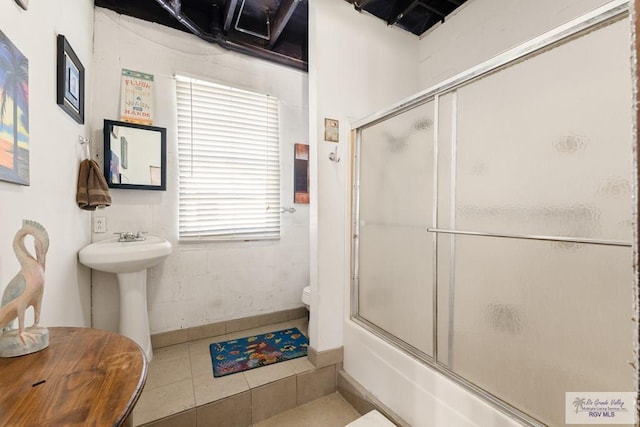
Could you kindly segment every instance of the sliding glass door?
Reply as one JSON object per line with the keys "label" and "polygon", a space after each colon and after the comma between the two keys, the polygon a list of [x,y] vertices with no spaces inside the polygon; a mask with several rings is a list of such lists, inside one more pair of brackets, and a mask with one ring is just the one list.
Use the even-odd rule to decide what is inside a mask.
{"label": "sliding glass door", "polygon": [[362,319],[387,332],[428,357],[433,357],[433,238],[425,230],[433,225],[434,177],[433,171],[434,151],[434,133],[433,102],[429,102],[364,129],[360,137],[367,143],[360,144],[359,229],[359,248],[358,257],[361,286],[358,291],[359,315]]}
{"label": "sliding glass door", "polygon": [[375,333],[406,350],[490,400],[526,424],[565,425],[565,392],[582,391],[632,391],[632,310],[632,118],[628,20],[620,14],[593,28],[586,28],[491,69],[435,91],[358,127],[354,184],[354,319]]}

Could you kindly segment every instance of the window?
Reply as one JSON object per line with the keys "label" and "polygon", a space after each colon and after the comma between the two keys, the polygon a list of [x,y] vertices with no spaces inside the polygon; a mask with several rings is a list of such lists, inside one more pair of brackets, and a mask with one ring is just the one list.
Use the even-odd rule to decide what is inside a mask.
{"label": "window", "polygon": [[179,232],[181,240],[217,239],[222,240],[250,240],[280,238],[280,179],[278,102],[277,98],[191,78],[177,76],[178,151],[179,167]]}

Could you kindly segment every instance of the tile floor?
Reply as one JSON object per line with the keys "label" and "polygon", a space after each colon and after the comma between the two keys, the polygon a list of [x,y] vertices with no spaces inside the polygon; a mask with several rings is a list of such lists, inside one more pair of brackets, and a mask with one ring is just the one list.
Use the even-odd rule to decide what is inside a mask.
{"label": "tile floor", "polygon": [[[306,335],[308,326],[306,317],[299,319],[180,344],[154,349],[154,356],[150,364],[146,385],[133,413],[133,426],[180,426],[223,425],[219,422],[211,423],[211,419],[226,420],[225,425],[249,425],[253,421],[255,426],[266,427],[273,425],[320,426],[343,426],[357,417],[357,412],[335,392],[335,365],[317,370],[305,357],[219,378],[213,378],[209,349],[210,343],[288,328],[296,327]],[[319,412],[335,413],[335,418],[324,420],[318,416]],[[270,424],[272,418],[283,417],[277,424]],[[289,416],[298,420],[293,424],[287,421]],[[309,417],[308,421],[301,422],[299,417]],[[315,402],[321,395],[327,397]]]}
{"label": "tile floor", "polygon": [[317,399],[305,404],[254,424],[252,427],[343,427],[347,424],[360,417],[360,415],[338,392]]}

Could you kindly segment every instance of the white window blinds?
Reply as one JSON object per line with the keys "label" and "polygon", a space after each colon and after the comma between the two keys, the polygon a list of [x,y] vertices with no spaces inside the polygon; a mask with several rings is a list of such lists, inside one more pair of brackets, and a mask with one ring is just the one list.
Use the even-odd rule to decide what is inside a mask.
{"label": "white window blinds", "polygon": [[280,183],[278,98],[177,75],[178,152],[179,164],[179,231],[181,240],[204,239],[244,240],[279,238],[280,230]]}

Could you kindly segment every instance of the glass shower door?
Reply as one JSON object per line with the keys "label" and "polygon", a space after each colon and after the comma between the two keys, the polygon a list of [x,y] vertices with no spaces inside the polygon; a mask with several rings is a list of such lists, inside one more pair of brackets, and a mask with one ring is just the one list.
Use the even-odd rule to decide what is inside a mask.
{"label": "glass shower door", "polygon": [[633,201],[631,77],[629,71],[629,21],[619,14],[614,18],[525,55],[455,84],[447,83],[417,99],[415,108],[409,102],[358,128],[355,165],[353,317],[369,329],[458,382],[525,425],[565,425],[567,392],[629,392],[633,391],[633,334],[632,205]]}
{"label": "glass shower door", "polygon": [[359,317],[428,356],[433,357],[433,237],[425,230],[433,225],[434,151],[434,131],[433,102],[429,102],[362,130],[361,141],[367,141],[359,146],[359,220],[358,224],[359,270],[357,293],[359,304]]}
{"label": "glass shower door", "polygon": [[622,20],[473,82],[446,96],[456,99],[439,109],[442,121],[454,120],[456,137],[439,138],[442,153],[452,153],[448,161],[439,161],[439,175],[453,177],[440,181],[439,228],[455,232],[438,233],[438,304],[446,309],[438,310],[439,362],[458,375],[548,425],[564,425],[566,391],[633,391],[631,360],[632,325],[631,196],[631,83],[628,68],[628,20]]}

